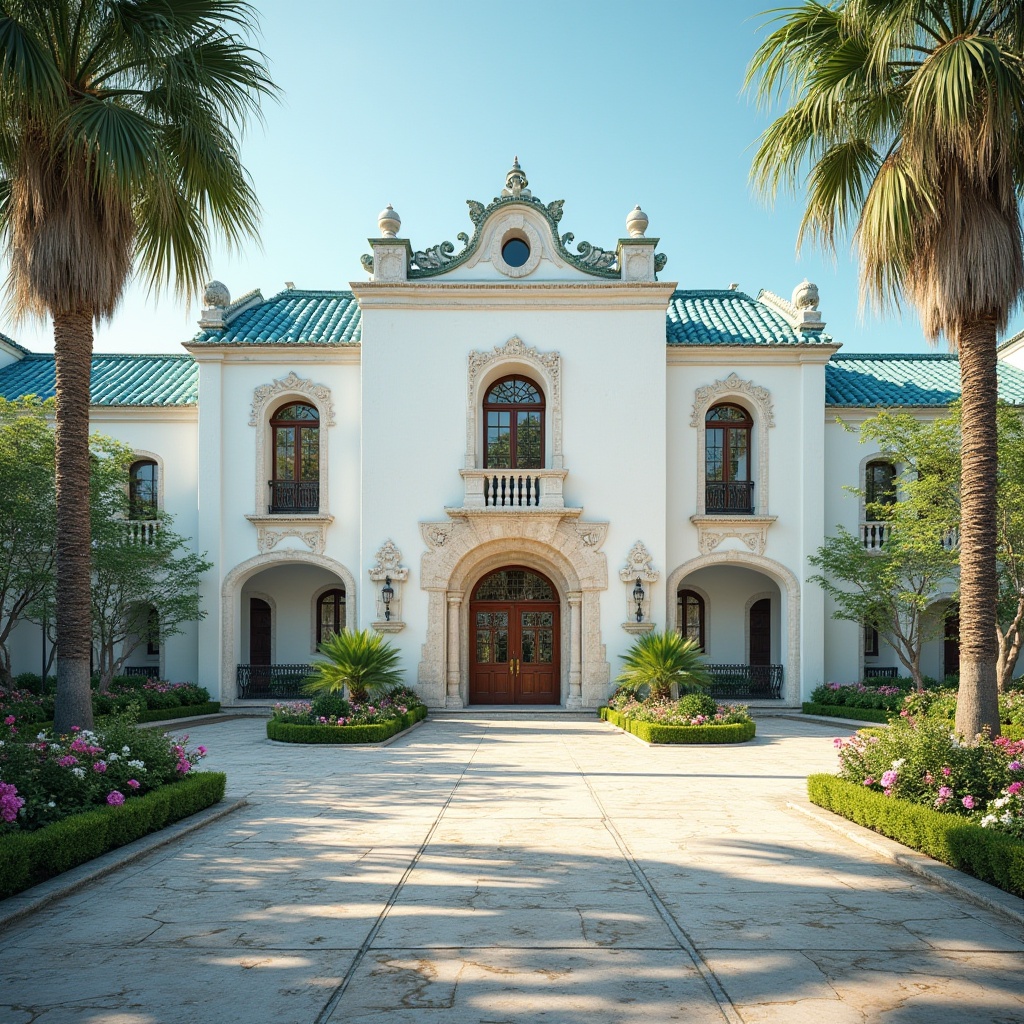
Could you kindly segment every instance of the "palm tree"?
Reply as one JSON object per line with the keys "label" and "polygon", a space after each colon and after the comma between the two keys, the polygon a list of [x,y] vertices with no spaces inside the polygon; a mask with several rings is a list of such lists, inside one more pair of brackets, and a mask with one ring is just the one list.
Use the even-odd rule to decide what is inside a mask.
{"label": "palm tree", "polygon": [[747,74],[763,104],[787,94],[792,102],[763,134],[751,169],[754,186],[767,198],[806,186],[806,205],[797,245],[808,238],[833,251],[838,237],[852,227],[860,255],[862,296],[881,309],[905,297],[917,308],[929,342],[943,335],[959,354],[962,393],[961,660],[956,729],[972,737],[986,724],[998,734],[996,619],[996,342],[1021,294],[1024,278],[1018,194],[1024,186],[1024,7],[1018,0],[807,0],[801,6],[777,12],[777,26],[756,52]]}
{"label": "palm tree", "polygon": [[172,284],[175,295],[191,299],[206,276],[211,229],[233,244],[254,235],[259,206],[242,166],[233,132],[240,131],[262,97],[274,93],[262,53],[246,44],[244,36],[255,29],[255,12],[245,0],[0,0],[0,232],[10,265],[9,290],[15,314],[53,317],[56,371],[56,496],[58,521],[57,576],[57,731],[92,724],[90,673],[89,405],[93,323],[112,316],[135,267],[155,290]]}
{"label": "palm tree", "polygon": [[685,638],[673,629],[665,632],[651,632],[638,638],[628,652],[620,656],[625,664],[616,681],[632,689],[638,689],[646,685],[649,689],[651,698],[658,700],[669,700],[673,684],[679,691],[700,690],[710,682],[698,641],[689,637]]}
{"label": "palm tree", "polygon": [[314,674],[305,687],[305,692],[312,694],[336,693],[348,688],[351,700],[362,703],[369,699],[370,694],[386,691],[402,684],[402,674],[398,667],[399,653],[382,635],[369,630],[359,631],[341,631],[319,645],[319,650],[328,660],[313,664]]}

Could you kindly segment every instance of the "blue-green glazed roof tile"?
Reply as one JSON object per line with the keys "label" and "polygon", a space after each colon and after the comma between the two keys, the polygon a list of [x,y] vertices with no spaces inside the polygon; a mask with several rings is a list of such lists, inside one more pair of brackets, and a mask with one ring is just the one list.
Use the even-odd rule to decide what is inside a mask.
{"label": "blue-green glazed roof tile", "polygon": [[288,289],[237,314],[223,330],[203,329],[197,335],[192,343],[219,345],[359,345],[361,338],[361,309],[351,291],[331,291]]}
{"label": "blue-green glazed roof tile", "polygon": [[[198,368],[192,357],[184,354],[154,355],[95,354],[92,359],[91,380],[91,404],[95,406],[196,406],[198,399]],[[55,365],[53,355],[32,354],[0,369],[0,396],[9,400],[32,394],[42,399],[53,397],[55,393]]]}
{"label": "blue-green glazed roof tile", "polygon": [[[956,355],[942,353],[922,354],[873,354],[851,353],[834,355],[826,366],[825,399],[828,406],[855,407],[899,406],[944,407],[959,398],[960,392],[959,364]],[[1001,361],[997,365],[999,397],[1013,405],[1024,405],[1024,370]]]}
{"label": "blue-green glazed roof tile", "polygon": [[760,345],[810,345],[831,344],[833,339],[824,332],[798,333],[784,316],[769,306],[738,290],[678,290],[671,296],[667,312],[666,339],[669,345],[713,346]]}

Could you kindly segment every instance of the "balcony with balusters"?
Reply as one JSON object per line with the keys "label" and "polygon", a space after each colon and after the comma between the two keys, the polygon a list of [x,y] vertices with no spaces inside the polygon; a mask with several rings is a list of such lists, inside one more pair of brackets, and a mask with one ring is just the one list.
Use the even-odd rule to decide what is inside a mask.
{"label": "balcony with balusters", "polygon": [[[880,553],[884,548],[891,535],[892,527],[890,523],[877,521],[861,521],[860,526],[860,539],[865,549],[871,553]],[[945,551],[954,551],[959,545],[959,530],[955,527],[941,533],[937,539]]]}
{"label": "balcony with balusters", "polygon": [[568,473],[563,469],[464,469],[460,471],[464,483],[464,507],[468,509],[479,509],[497,512],[506,511],[544,511],[564,509],[563,483]]}

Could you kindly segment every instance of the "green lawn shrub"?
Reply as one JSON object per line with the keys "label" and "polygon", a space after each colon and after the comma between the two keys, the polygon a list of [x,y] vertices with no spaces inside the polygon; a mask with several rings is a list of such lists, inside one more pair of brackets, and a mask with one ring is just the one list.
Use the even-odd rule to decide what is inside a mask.
{"label": "green lawn shrub", "polygon": [[890,712],[883,710],[870,708],[823,704],[805,701],[802,705],[802,713],[822,716],[842,718],[858,721],[883,723],[887,723]]}
{"label": "green lawn shrub", "polygon": [[182,780],[161,787],[140,797],[134,797],[119,806],[102,807],[69,817],[31,832],[16,832],[0,835],[0,898],[5,898],[209,807],[224,799],[226,775],[214,772],[194,772]]}
{"label": "green lawn shrub", "polygon": [[601,707],[598,712],[601,718],[649,743],[664,744],[712,744],[745,742],[754,738],[757,726],[753,721],[741,723],[690,726],[668,725],[634,720],[608,707]]}
{"label": "green lawn shrub", "polygon": [[991,829],[981,827],[959,816],[934,810],[929,807],[891,797],[829,774],[815,774],[808,777],[808,794],[811,802],[883,835],[1018,896],[1024,896],[1024,842]]}
{"label": "green lawn shrub", "polygon": [[283,722],[275,718],[270,719],[266,725],[267,737],[272,740],[283,742],[315,744],[381,743],[428,716],[426,706],[420,705],[409,709],[404,715],[384,723],[342,726],[317,724],[306,725]]}

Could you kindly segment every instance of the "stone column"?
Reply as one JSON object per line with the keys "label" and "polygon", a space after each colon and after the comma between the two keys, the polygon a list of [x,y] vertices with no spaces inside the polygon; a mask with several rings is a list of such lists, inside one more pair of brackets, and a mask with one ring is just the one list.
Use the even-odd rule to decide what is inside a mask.
{"label": "stone column", "polygon": [[582,709],[582,636],[581,621],[582,593],[577,592],[568,594],[568,599],[570,618],[570,649],[569,692],[566,704],[567,710],[577,710]]}
{"label": "stone column", "polygon": [[460,668],[461,662],[460,639],[460,609],[463,598],[462,593],[449,593],[447,597],[448,603],[447,632],[447,687],[445,707],[454,708],[462,708],[464,704],[460,691]]}

